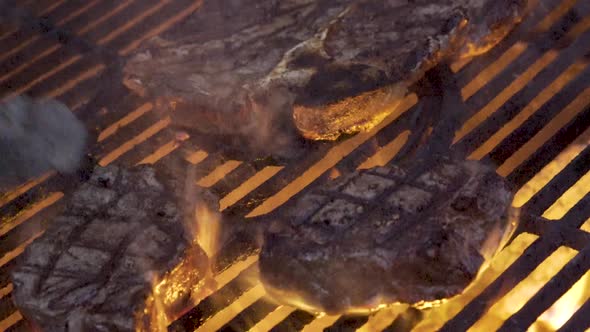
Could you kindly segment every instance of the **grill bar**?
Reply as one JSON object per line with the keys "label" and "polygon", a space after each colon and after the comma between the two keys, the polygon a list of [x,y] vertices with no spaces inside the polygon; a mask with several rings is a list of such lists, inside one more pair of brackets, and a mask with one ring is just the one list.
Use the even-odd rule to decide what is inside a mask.
{"label": "grill bar", "polygon": [[13,331],[17,332],[24,331],[31,331],[30,326],[24,321],[22,315],[17,311],[1,322],[0,323],[0,329],[6,331]]}
{"label": "grill bar", "polygon": [[271,312],[277,308],[277,305],[270,303],[264,299],[260,299],[245,309],[238,315],[218,330],[222,332],[230,332],[247,331],[254,326],[257,322],[261,320]]}
{"label": "grill bar", "polygon": [[5,319],[7,318],[13,313],[17,310],[13,302],[12,298],[12,294],[6,295],[8,296],[3,297],[1,302],[0,303],[0,321]]}
{"label": "grill bar", "polygon": [[476,330],[488,328],[491,330],[499,329],[504,321],[505,315],[510,316],[510,312],[520,310],[532,297],[534,293],[539,291],[567,262],[575,256],[576,251],[565,246],[561,246],[554,251],[540,264],[533,270],[511,290],[494,304],[471,328]]}
{"label": "grill bar", "polygon": [[312,322],[316,317],[308,313],[302,311],[296,310],[289,315],[281,322],[271,329],[272,332],[295,331],[299,331],[303,329],[306,325]]}
{"label": "grill bar", "polygon": [[588,129],[590,125],[588,114],[588,109],[575,119],[562,128],[543,146],[534,153],[529,158],[507,177],[509,181],[519,187],[523,186],[529,180],[538,172],[552,160],[557,157],[565,147],[575,143],[577,137],[584,136],[584,131]]}
{"label": "grill bar", "polygon": [[457,143],[459,149],[472,153],[476,147],[481,146],[486,140],[490,139],[491,135],[501,129],[503,125],[514,118],[522,108],[531,102],[549,83],[554,81],[570,66],[573,59],[577,59],[585,54],[589,50],[590,42],[590,32],[586,32],[569,48],[562,52],[558,58],[551,66],[540,73],[533,82],[514,96],[490,118],[480,126],[487,129],[484,136],[481,130],[473,130],[470,135],[466,135],[462,140]]}
{"label": "grill bar", "polygon": [[[500,165],[499,171],[504,175],[508,175],[520,164],[514,156],[521,151],[534,151],[539,149],[530,148],[525,145],[531,142],[536,142],[544,143],[556,134],[554,133],[543,135],[542,131],[552,120],[559,116],[558,110],[564,109],[579,99],[583,99],[582,103],[587,105],[588,89],[583,87],[590,85],[590,69],[585,69],[579,76],[548,102],[537,112],[530,117],[521,127],[517,129],[497,146],[489,155],[489,159]],[[517,155],[521,158],[527,160]]]}
{"label": "grill bar", "polygon": [[323,331],[330,332],[354,332],[368,321],[368,316],[351,316],[343,315],[332,325]]}
{"label": "grill bar", "polygon": [[[489,303],[494,303],[494,299],[498,299],[505,295],[511,289],[515,287],[517,283],[523,279],[536,267],[561,245],[559,241],[561,228],[556,223],[544,236],[538,239],[530,246],[525,251],[521,257],[514,263],[497,279],[482,292],[479,297],[470,303],[456,316],[443,327],[440,331],[449,331],[466,330],[477,321],[489,307]],[[571,219],[579,219],[578,210],[570,210],[561,222]],[[581,208],[587,216],[590,211],[590,206],[587,205]]]}
{"label": "grill bar", "polygon": [[534,9],[527,19],[526,19],[511,33],[506,37],[504,41],[485,54],[473,60],[458,73],[458,85],[463,86],[480,74],[483,68],[486,68],[491,62],[496,60],[524,36],[535,36],[535,34],[542,33],[548,30],[565,15],[572,10],[575,5],[579,7],[578,0],[569,0],[554,2],[548,4],[543,1],[534,0],[531,5]]}
{"label": "grill bar", "polygon": [[590,168],[588,164],[590,160],[590,149],[586,149],[576,158],[558,175],[552,180],[537,194],[530,200],[526,207],[530,214],[541,214],[551,206],[553,202],[578,180],[578,177],[587,172]]}
{"label": "grill bar", "polygon": [[413,308],[408,310],[404,314],[399,316],[390,326],[386,328],[383,332],[411,331],[418,323],[422,319],[423,315],[419,310]]}
{"label": "grill bar", "polygon": [[587,317],[590,313],[590,300],[588,300],[575,314],[567,323],[558,330],[559,332],[574,331],[582,331],[587,330],[590,326],[590,322]]}
{"label": "grill bar", "polygon": [[519,330],[525,330],[547,309],[579,279],[590,269],[590,247],[586,247],[573,259],[567,263],[565,267],[546,284],[543,289],[536,294],[521,310],[506,321],[499,331],[503,332]]}

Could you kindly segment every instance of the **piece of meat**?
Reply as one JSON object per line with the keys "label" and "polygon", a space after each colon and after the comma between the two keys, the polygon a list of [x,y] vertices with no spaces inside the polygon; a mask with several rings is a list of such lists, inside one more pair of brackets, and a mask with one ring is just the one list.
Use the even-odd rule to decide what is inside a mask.
{"label": "piece of meat", "polygon": [[477,55],[492,47],[519,22],[525,10],[527,0],[363,0],[296,0],[278,1],[270,0],[218,1],[206,0],[198,11],[173,29],[148,41],[126,62],[125,73],[128,85],[166,100],[172,104],[173,123],[207,132],[219,132],[244,135],[256,142],[261,149],[276,150],[291,143],[277,139],[293,121],[300,134],[309,139],[334,139],[341,135],[371,128],[391,112],[406,93],[409,84],[420,78],[425,71],[443,59]]}
{"label": "piece of meat", "polygon": [[279,301],[314,311],[326,312],[332,314],[373,309],[383,304],[434,302],[460,294],[474,279],[484,264],[503,246],[515,227],[515,220],[511,215],[512,194],[506,183],[493,169],[475,161],[461,161],[445,158],[439,162],[414,160],[412,167],[407,170],[394,166],[378,168],[354,173],[331,181],[327,186],[315,188],[301,197],[290,211],[266,233],[259,261],[261,279],[267,291]]}
{"label": "piece of meat", "polygon": [[156,173],[152,167],[142,166],[128,170],[115,166],[97,167],[89,180],[72,194],[61,215],[54,219],[44,234],[27,247],[12,274],[14,300],[22,315],[41,331],[161,331],[172,317],[178,314],[204,291],[208,259],[184,223],[184,203],[178,188],[183,187],[174,177]]}

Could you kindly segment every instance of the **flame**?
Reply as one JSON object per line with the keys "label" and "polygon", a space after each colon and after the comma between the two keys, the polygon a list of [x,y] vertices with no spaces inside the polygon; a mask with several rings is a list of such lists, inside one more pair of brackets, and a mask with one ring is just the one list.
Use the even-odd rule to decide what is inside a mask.
{"label": "flame", "polygon": [[196,240],[199,245],[205,252],[210,259],[214,256],[218,249],[219,242],[218,240],[220,220],[221,218],[219,213],[211,209],[205,204],[197,204],[195,214],[195,219],[197,226],[197,231]]}
{"label": "flame", "polygon": [[170,271],[163,276],[148,275],[148,279],[152,284],[152,293],[146,301],[144,310],[137,317],[136,332],[151,332],[166,331],[169,323],[178,318],[187,310],[217,289],[217,278],[213,278],[212,267],[215,255],[218,249],[218,238],[221,215],[215,208],[218,203],[217,199],[210,194],[195,185],[196,167],[191,163],[188,169],[184,190],[185,202],[183,206],[184,212],[184,226],[189,242],[181,261]]}
{"label": "flame", "polygon": [[491,307],[487,313],[477,322],[471,327],[469,331],[487,331],[499,329],[504,321],[517,312],[570,260],[574,257],[577,251],[567,247],[562,246],[544,261],[523,280],[515,287]]}
{"label": "flame", "polygon": [[557,301],[539,317],[535,323],[530,327],[529,331],[534,332],[555,331],[561,328],[571,317],[590,297],[590,293],[588,289],[590,286],[590,270],[577,282]]}
{"label": "flame", "polygon": [[200,248],[194,245],[187,249],[181,262],[172,270],[160,278],[152,276],[150,278],[152,285],[152,293],[146,301],[144,311],[138,316],[137,332],[154,332],[167,331],[167,326],[202,299],[211,294],[216,288],[215,281],[211,278],[210,261],[203,254]]}
{"label": "flame", "polygon": [[139,323],[137,325],[136,332],[155,332],[166,331],[168,324],[168,319],[162,297],[158,292],[158,285],[154,282],[152,282],[153,286],[153,294],[147,298],[143,313],[138,318]]}

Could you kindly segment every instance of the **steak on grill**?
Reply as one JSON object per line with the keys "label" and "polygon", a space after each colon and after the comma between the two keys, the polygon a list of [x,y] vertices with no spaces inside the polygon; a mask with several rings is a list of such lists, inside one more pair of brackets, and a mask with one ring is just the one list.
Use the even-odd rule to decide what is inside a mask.
{"label": "steak on grill", "polygon": [[300,134],[309,139],[334,139],[344,133],[351,133],[370,128],[392,111],[406,93],[407,87],[441,59],[476,55],[484,52],[506,35],[522,17],[527,0],[366,0],[362,1],[342,0],[243,0],[206,0],[200,9],[186,20],[169,31],[146,42],[141,49],[128,60],[124,69],[128,85],[171,101],[173,123],[208,132],[242,134],[256,140],[259,149],[276,150],[288,144],[277,139],[294,122]]}
{"label": "steak on grill", "polygon": [[512,192],[504,180],[491,168],[479,162],[442,158],[435,163],[430,160],[413,160],[412,168],[384,167],[354,173],[331,181],[327,187],[317,187],[302,196],[291,210],[266,233],[259,262],[261,278],[268,292],[278,300],[314,311],[337,313],[374,308],[382,304],[430,302],[448,298],[461,293],[475,278],[482,267],[503,245],[515,227],[515,219],[511,217]]}
{"label": "steak on grill", "polygon": [[43,331],[160,331],[166,319],[184,309],[192,297],[198,297],[203,289],[207,258],[183,224],[182,202],[176,189],[182,186],[172,177],[157,173],[151,167],[142,166],[129,170],[113,166],[97,167],[89,180],[72,194],[62,214],[54,220],[42,236],[27,247],[12,275],[14,287],[14,298],[18,308],[29,321]]}
{"label": "steak on grill", "polygon": [[420,116],[408,140],[389,166],[353,172],[327,182],[319,181],[286,206],[246,223],[227,218],[223,243],[229,243],[255,233],[253,240],[262,245],[259,263],[261,279],[267,290],[276,300],[308,310],[332,313],[365,312],[385,304],[400,302],[427,306],[461,293],[476,277],[495,253],[502,248],[514,229],[519,217],[511,206],[513,194],[507,182],[488,165],[474,161],[465,161],[461,149],[450,148],[456,131],[469,116],[453,73],[448,64],[441,63],[426,73],[418,85],[428,89],[415,111]]}

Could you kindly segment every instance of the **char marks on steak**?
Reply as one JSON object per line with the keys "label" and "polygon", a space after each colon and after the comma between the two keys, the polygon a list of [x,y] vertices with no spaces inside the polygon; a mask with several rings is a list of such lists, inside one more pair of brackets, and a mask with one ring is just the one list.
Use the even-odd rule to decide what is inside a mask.
{"label": "char marks on steak", "polygon": [[[114,166],[96,168],[90,179],[72,194],[62,214],[52,221],[48,229],[25,250],[12,274],[15,301],[23,316],[43,331],[158,331],[163,317],[170,317],[184,309],[191,297],[199,296],[203,288],[205,272],[208,264],[206,254],[194,242],[183,223],[183,203],[178,188],[183,187],[171,176],[165,176],[147,165],[128,170]],[[159,294],[154,295],[155,285]]]}
{"label": "char marks on steak", "polygon": [[250,138],[267,135],[256,144],[262,150],[277,151],[291,142],[276,140],[292,122],[304,137],[312,139],[336,139],[339,135],[369,129],[392,111],[406,93],[408,84],[420,78],[424,72],[442,59],[480,54],[498,42],[522,17],[527,0],[388,0],[294,0],[278,1],[274,0],[216,1],[206,0],[200,9],[182,23],[165,33],[148,41],[125,63],[126,82],[167,100],[174,100],[173,120],[177,125],[192,127],[202,131],[241,134]]}
{"label": "char marks on steak", "polygon": [[430,160],[413,160],[412,168],[384,167],[353,173],[330,182],[327,188],[317,187],[302,196],[286,216],[266,233],[259,263],[262,280],[269,293],[279,301],[312,310],[333,313],[371,309],[383,304],[429,302],[449,298],[462,292],[475,278],[482,267],[503,245],[513,230],[515,219],[511,217],[512,194],[506,183],[492,168],[475,161],[465,161],[443,158],[432,165]]}

